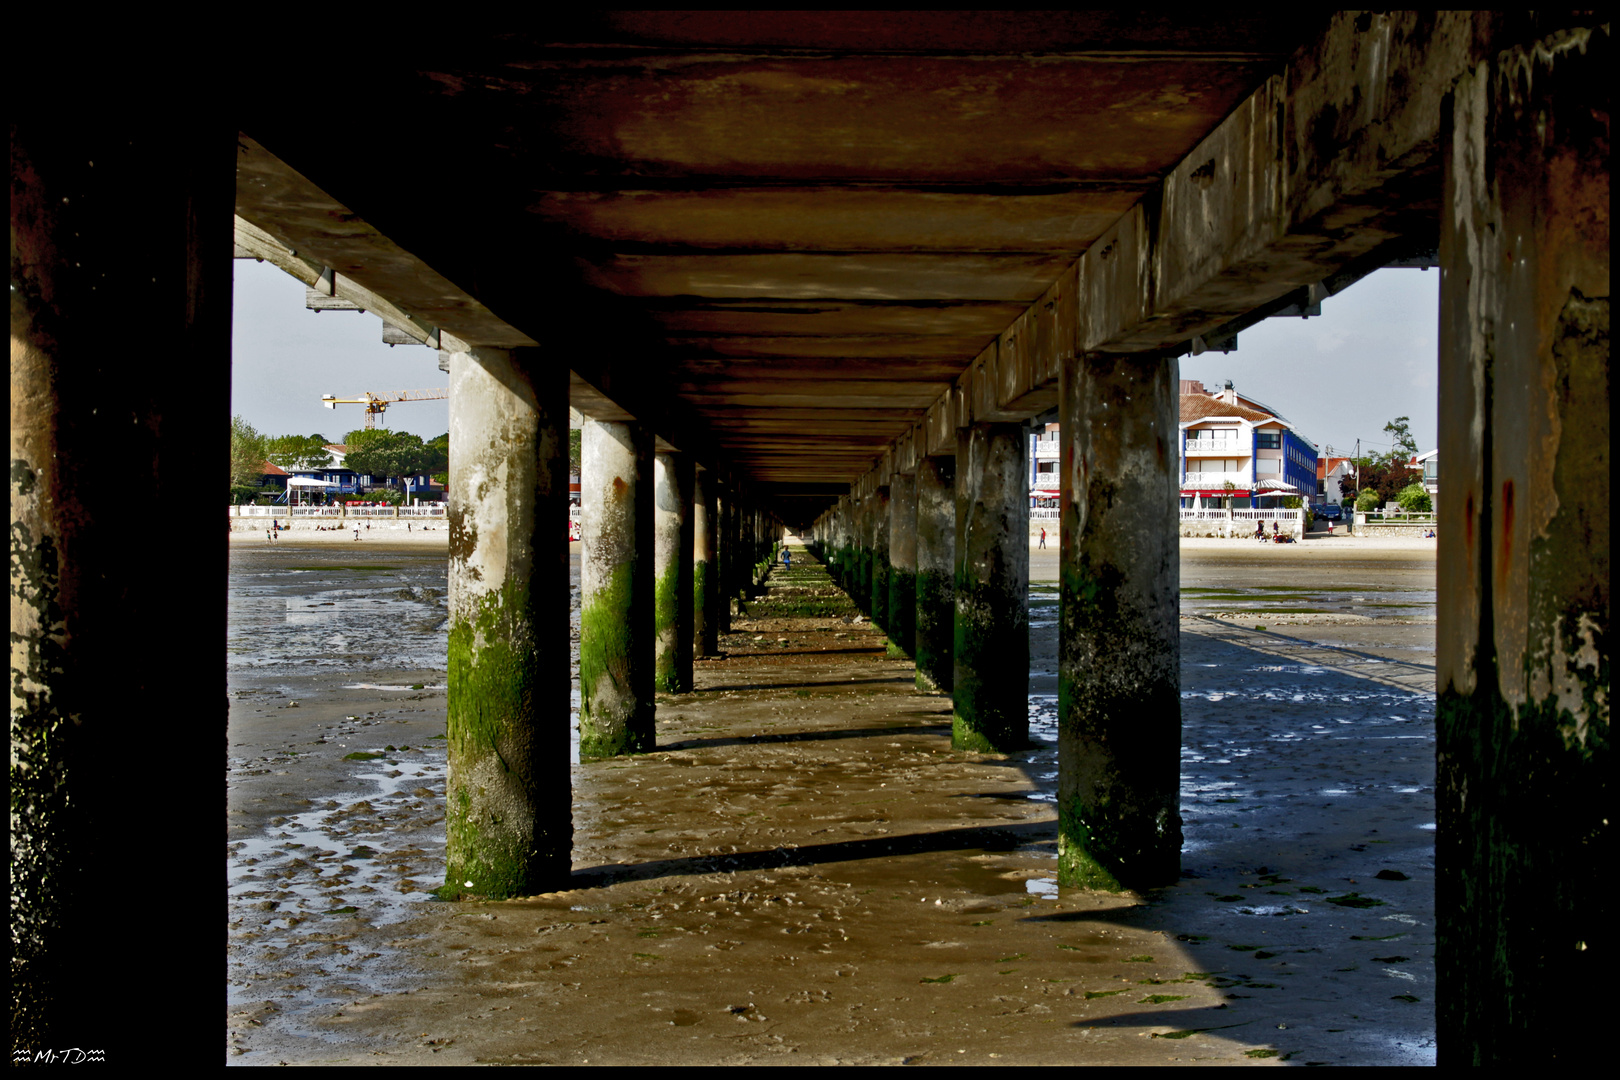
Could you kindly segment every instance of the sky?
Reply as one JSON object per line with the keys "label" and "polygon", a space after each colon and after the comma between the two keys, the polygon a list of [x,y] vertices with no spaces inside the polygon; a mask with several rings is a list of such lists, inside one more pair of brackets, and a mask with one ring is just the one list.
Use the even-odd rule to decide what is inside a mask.
{"label": "sky", "polygon": [[[1384,269],[1323,302],[1320,317],[1267,319],[1239,335],[1237,351],[1181,358],[1180,378],[1201,380],[1212,391],[1231,378],[1237,389],[1276,410],[1320,448],[1348,454],[1360,437],[1364,454],[1388,450],[1384,425],[1397,416],[1407,416],[1420,451],[1434,448],[1437,436],[1438,270]],[[437,368],[437,353],[423,346],[381,344],[381,320],[369,313],[308,311],[304,306],[304,285],[268,263],[236,259],[232,409],[264,435],[324,433],[332,441],[363,425],[362,407],[348,404],[329,411],[319,403],[323,393],[349,398],[363,391],[383,392],[448,386],[448,376]],[[388,426],[430,439],[449,430],[447,400],[394,404],[387,413]]]}
{"label": "sky", "polygon": [[[305,285],[267,262],[238,258],[234,263],[232,414],[241,414],[261,435],[322,434],[335,443],[347,432],[364,427],[363,406],[341,405],[330,411],[320,403],[322,394],[355,398],[365,391],[381,392],[448,387],[448,375],[438,369],[438,352],[421,345],[388,346],[381,342],[382,320],[373,314],[343,311],[314,312],[305,308]],[[448,432],[448,400],[395,403],[385,414],[388,429],[418,434],[425,440]]]}
{"label": "sky", "polygon": [[1381,269],[1322,303],[1319,318],[1270,318],[1239,334],[1237,351],[1181,357],[1180,378],[1201,380],[1207,389],[1217,390],[1230,378],[1237,390],[1276,410],[1325,453],[1329,444],[1338,455],[1352,453],[1358,437],[1364,454],[1387,452],[1390,439],[1382,428],[1397,416],[1407,416],[1420,453],[1437,447],[1437,394],[1439,269]]}

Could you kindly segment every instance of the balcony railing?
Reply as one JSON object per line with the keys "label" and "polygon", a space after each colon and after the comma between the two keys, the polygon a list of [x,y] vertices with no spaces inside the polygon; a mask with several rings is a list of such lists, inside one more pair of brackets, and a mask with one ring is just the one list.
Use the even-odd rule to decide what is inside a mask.
{"label": "balcony railing", "polygon": [[1252,482],[1248,474],[1236,472],[1186,472],[1180,485],[1184,488],[1196,488],[1206,490],[1220,490],[1226,482],[1231,482],[1235,488],[1247,490]]}
{"label": "balcony railing", "polygon": [[1250,440],[1241,438],[1213,439],[1200,438],[1186,440],[1187,455],[1248,454],[1251,448]]}

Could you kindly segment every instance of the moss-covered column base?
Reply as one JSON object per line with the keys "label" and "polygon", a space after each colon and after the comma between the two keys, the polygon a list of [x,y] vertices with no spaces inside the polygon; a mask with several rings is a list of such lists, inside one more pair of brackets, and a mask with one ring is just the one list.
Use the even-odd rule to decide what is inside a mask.
{"label": "moss-covered column base", "polygon": [[1613,58],[1606,26],[1568,30],[1494,54],[1456,83],[1441,153],[1446,172],[1441,210],[1440,459],[1449,463],[1439,494],[1437,673],[1436,995],[1439,1060],[1443,1066],[1541,1062],[1567,1044],[1569,987],[1600,985],[1612,969],[1614,817],[1610,653],[1612,478],[1609,355],[1609,120]]}
{"label": "moss-covered column base", "polygon": [[525,363],[532,351],[481,350],[450,355],[450,593],[446,889],[500,898],[564,888],[572,868],[568,724],[568,630],[565,620],[568,574],[566,541],[568,393],[567,375],[548,362]]}
{"label": "moss-covered column base", "polygon": [[692,690],[693,632],[694,621],[693,590],[695,523],[693,508],[694,465],[688,455],[671,452],[657,452],[654,465],[654,492],[655,664],[654,683],[658,692],[686,693]]}
{"label": "moss-covered column base", "polygon": [[953,647],[953,747],[984,752],[1007,752],[1028,747],[1028,511],[1027,442],[1022,425],[1014,424],[976,424],[959,432],[956,475],[955,620]]}
{"label": "moss-covered column base", "polygon": [[916,480],[913,475],[896,475],[891,478],[890,497],[889,558],[890,562],[888,600],[886,607],[888,656],[899,658],[912,656],[915,645],[916,517]]}
{"label": "moss-covered column base", "polygon": [[917,470],[915,613],[913,631],[916,688],[923,692],[950,693],[953,687],[955,602],[954,585],[954,561],[956,522],[955,481],[955,458],[948,457],[922,457]]}
{"label": "moss-covered column base", "polygon": [[1098,354],[1065,362],[1061,383],[1062,485],[1059,676],[1059,883],[1108,889],[1172,884],[1180,875],[1179,761],[1180,743],[1177,482],[1177,365],[1174,360]]}
{"label": "moss-covered column base", "polygon": [[587,420],[583,426],[581,484],[585,542],[581,572],[580,689],[580,753],[582,761],[650,751],[655,747],[655,707],[653,674],[654,588],[652,549],[652,435],[640,424]]}

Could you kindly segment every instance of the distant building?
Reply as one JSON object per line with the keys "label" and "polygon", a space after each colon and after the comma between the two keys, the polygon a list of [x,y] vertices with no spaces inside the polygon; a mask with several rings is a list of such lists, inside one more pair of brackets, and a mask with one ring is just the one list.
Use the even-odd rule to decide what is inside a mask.
{"label": "distant building", "polygon": [[286,471],[266,460],[261,470],[259,486],[266,491],[282,491],[286,489],[289,475]]}
{"label": "distant building", "polygon": [[1179,394],[1181,476],[1180,505],[1184,508],[1226,507],[1233,508],[1279,505],[1282,497],[1295,496],[1311,501],[1317,494],[1317,448],[1273,409],[1254,398],[1238,394],[1229,380],[1220,392],[1210,392],[1196,380],[1182,380]]}
{"label": "distant building", "polygon": [[1432,505],[1438,505],[1438,448],[1425,453],[1417,455],[1411,460],[1414,467],[1421,467],[1422,471],[1421,482],[1431,498]]}
{"label": "distant building", "polygon": [[1350,458],[1333,456],[1318,459],[1317,472],[1316,502],[1341,505],[1343,501],[1342,484],[1345,478],[1354,476],[1355,466]]}
{"label": "distant building", "polygon": [[323,448],[329,453],[328,462],[311,467],[303,467],[293,470],[292,475],[336,485],[331,491],[338,494],[355,494],[361,490],[362,481],[360,476],[346,466],[345,460],[348,449],[344,444],[325,444]]}
{"label": "distant building", "polygon": [[1031,508],[1055,508],[1059,505],[1061,448],[1059,440],[1059,424],[1048,423],[1043,432],[1030,434],[1029,470]]}

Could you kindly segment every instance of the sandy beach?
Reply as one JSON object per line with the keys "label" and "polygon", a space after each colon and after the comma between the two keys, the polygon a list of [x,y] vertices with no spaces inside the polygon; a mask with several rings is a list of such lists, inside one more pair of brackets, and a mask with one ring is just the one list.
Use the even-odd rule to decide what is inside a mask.
{"label": "sandy beach", "polygon": [[445,561],[432,547],[354,544],[233,545],[227,1055],[230,1063],[915,1064],[1433,1063],[1433,553],[1389,544],[1262,546],[1210,540],[1182,545],[1182,885],[1115,896],[1058,888],[1053,881],[1056,687],[1055,590],[1031,559],[1031,752],[966,755],[949,748],[950,700],[914,692],[910,664],[886,658],[878,632],[853,620],[737,619],[722,660],[699,663],[697,694],[659,697],[657,753],[574,767],[575,883],[568,891],[495,903],[427,900],[443,879]]}

